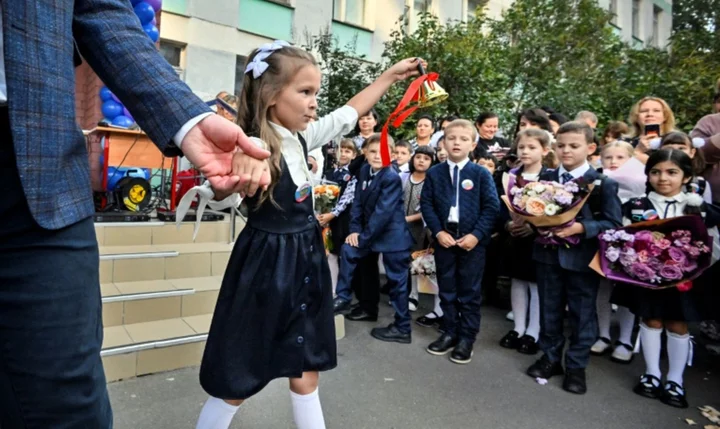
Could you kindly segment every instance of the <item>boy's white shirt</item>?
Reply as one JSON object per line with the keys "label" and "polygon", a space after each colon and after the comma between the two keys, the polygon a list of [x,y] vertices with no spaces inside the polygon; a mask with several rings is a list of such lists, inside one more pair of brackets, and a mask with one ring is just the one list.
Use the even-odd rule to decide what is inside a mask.
{"label": "boy's white shirt", "polygon": [[[346,135],[353,130],[358,119],[358,113],[353,107],[346,105],[309,124],[307,129],[300,133],[306,141],[308,153],[319,148],[339,136]],[[306,183],[313,184],[317,182],[308,167],[306,157],[298,137],[282,126],[272,123],[271,124],[280,136],[282,144],[282,153],[294,184],[299,187]],[[205,206],[209,205],[213,210],[220,210],[230,207],[238,207],[243,199],[237,194],[233,194],[221,201],[214,201],[214,193],[208,181],[204,181],[203,185],[192,188],[182,199],[176,210],[176,222],[178,229],[196,195],[200,195],[193,239],[194,240],[199,229],[201,219]],[[257,144],[268,146],[259,139],[253,139]]]}

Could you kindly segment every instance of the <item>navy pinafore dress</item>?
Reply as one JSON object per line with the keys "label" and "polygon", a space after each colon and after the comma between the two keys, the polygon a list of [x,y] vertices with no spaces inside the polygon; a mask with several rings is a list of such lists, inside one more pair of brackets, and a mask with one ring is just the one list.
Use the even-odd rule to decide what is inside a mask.
{"label": "navy pinafore dress", "polygon": [[[200,371],[200,383],[207,393],[220,399],[246,399],[259,392],[273,379],[285,377],[301,377],[303,372],[331,370],[337,366],[336,347],[331,280],[320,227],[314,215],[312,195],[298,203],[295,198],[296,187],[283,157],[281,177],[272,194],[279,208],[269,200],[257,207],[258,196],[247,198],[249,213],[247,224],[240,234],[232,252],[219,294]],[[306,158],[307,148],[304,140],[300,138]]]}

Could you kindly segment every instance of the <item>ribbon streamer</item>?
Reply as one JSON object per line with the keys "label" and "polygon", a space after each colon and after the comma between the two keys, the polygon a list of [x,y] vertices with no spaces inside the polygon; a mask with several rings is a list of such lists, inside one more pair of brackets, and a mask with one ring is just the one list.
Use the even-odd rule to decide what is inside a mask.
{"label": "ribbon streamer", "polygon": [[[402,99],[395,109],[388,118],[382,129],[381,138],[380,150],[383,166],[387,166],[391,164],[391,159],[388,141],[389,127],[392,123],[393,128],[398,128],[406,119],[420,107],[421,99],[420,89],[425,82],[436,82],[439,76],[437,73],[430,73],[428,74],[423,74],[414,80],[407,89]],[[410,107],[406,107],[412,102],[416,103]]]}
{"label": "ribbon streamer", "polygon": [[233,194],[221,201],[211,201],[214,197],[214,193],[208,181],[202,185],[193,187],[183,196],[178,205],[176,211],[176,226],[179,229],[190,207],[196,196],[200,196],[196,213],[196,218],[193,235],[193,243],[200,228],[202,216],[207,205],[210,205],[211,209],[216,210],[222,210],[230,207],[234,208],[239,206],[242,200],[239,194]]}

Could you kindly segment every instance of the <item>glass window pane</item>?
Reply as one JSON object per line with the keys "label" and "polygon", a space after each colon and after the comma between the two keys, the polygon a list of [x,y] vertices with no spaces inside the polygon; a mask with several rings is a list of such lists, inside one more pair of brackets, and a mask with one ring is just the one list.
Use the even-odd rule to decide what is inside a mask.
{"label": "glass window pane", "polygon": [[342,1],[344,0],[334,0],[333,18],[337,20],[344,20],[344,18],[342,15]]}
{"label": "glass window pane", "polygon": [[363,25],[364,21],[365,0],[345,0],[346,6],[346,12],[345,21],[351,23],[358,25]]}

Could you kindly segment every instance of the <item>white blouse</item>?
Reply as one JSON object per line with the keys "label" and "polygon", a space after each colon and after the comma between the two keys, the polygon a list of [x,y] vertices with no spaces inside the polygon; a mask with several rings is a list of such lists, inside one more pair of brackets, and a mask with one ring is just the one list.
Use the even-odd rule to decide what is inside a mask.
{"label": "white blouse", "polygon": [[[314,122],[310,123],[305,131],[300,132],[306,142],[308,153],[319,148],[339,136],[346,135],[353,130],[358,119],[358,112],[352,107],[347,105],[338,109]],[[316,181],[308,167],[307,160],[298,137],[285,128],[277,124],[271,123],[282,139],[282,153],[293,181],[297,187],[309,182],[313,185]],[[238,207],[242,200],[239,194],[234,194],[221,201],[214,201],[214,193],[209,183],[205,181],[203,185],[192,188],[181,200],[177,208],[176,222],[179,227],[196,195],[200,196],[197,211],[197,218],[193,237],[193,241],[198,232],[202,215],[207,204],[214,210],[220,210],[230,207]],[[261,139],[251,138],[259,145],[267,146]]]}

